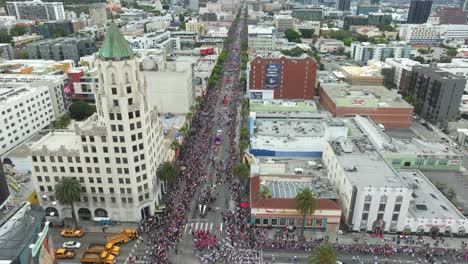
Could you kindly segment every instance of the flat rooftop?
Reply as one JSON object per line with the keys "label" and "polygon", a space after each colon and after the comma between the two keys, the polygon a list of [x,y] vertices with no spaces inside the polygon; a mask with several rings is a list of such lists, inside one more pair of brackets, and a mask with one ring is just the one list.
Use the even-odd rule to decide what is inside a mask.
{"label": "flat rooftop", "polygon": [[321,85],[324,91],[338,107],[360,107],[383,108],[389,107],[390,108],[414,108],[412,106],[402,99],[401,95],[397,94],[395,90],[389,90],[382,86],[362,86],[345,84],[325,83]]}
{"label": "flat rooftop", "polygon": [[334,150],[339,163],[344,170],[345,175],[352,184],[358,188],[364,188],[370,186],[378,188],[383,187],[399,188],[403,186],[397,175],[395,170],[389,166],[373,147],[370,141],[365,137],[361,137],[361,138],[337,140],[329,142]]}
{"label": "flat rooftop", "polygon": [[250,110],[254,112],[265,111],[278,111],[293,112],[297,111],[304,112],[313,112],[317,111],[317,107],[314,101],[310,100],[311,101],[306,101],[298,102],[282,100],[262,100],[250,99]]}
{"label": "flat rooftop", "polygon": [[32,152],[37,151],[41,151],[44,147],[50,151],[58,151],[62,148],[65,148],[67,150],[73,150],[80,151],[80,145],[79,138],[74,131],[61,131],[57,132],[55,131],[49,133],[42,138],[30,146]]}
{"label": "flat rooftop", "polygon": [[322,137],[324,133],[324,127],[320,122],[308,120],[300,120],[270,119],[261,119],[256,121],[257,135],[262,135],[292,137]]}
{"label": "flat rooftop", "polygon": [[412,200],[409,207],[409,217],[418,218],[422,218],[455,219],[466,219],[463,215],[427,178],[418,170],[398,170],[399,178],[407,188],[413,189]]}
{"label": "flat rooftop", "polygon": [[269,177],[261,177],[261,185],[267,186],[270,191],[271,198],[295,198],[298,192],[305,188],[309,188],[315,194],[320,198],[329,199],[339,199],[336,193],[333,189],[333,185],[325,178],[307,177],[303,177],[295,179],[293,178]]}

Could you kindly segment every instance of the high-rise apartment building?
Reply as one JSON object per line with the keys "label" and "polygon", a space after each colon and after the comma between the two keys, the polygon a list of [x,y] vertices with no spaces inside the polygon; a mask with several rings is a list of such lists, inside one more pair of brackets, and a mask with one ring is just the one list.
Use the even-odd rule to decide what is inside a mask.
{"label": "high-rise apartment building", "polygon": [[360,42],[353,42],[351,45],[351,59],[356,62],[362,64],[366,65],[369,60],[375,60],[384,61],[388,58],[410,58],[411,46],[398,43],[399,42],[393,42],[385,45],[379,44],[372,44],[368,42],[358,43]]}
{"label": "high-rise apartment building", "polygon": [[39,0],[35,0],[31,1],[6,2],[7,11],[10,16],[14,16],[18,19],[43,20],[62,20],[66,19],[65,14],[64,7],[62,2],[43,2]]}
{"label": "high-rise apartment building", "polygon": [[408,14],[407,23],[410,24],[421,24],[426,23],[431,13],[432,4],[432,0],[412,0],[410,6]]}
{"label": "high-rise apartment building", "polygon": [[139,72],[139,62],[132,49],[115,24],[111,23],[105,40],[96,60],[99,84],[95,92],[97,113],[82,123],[76,125],[74,131],[66,132],[52,132],[31,146],[32,177],[42,206],[56,209],[61,218],[70,217],[71,213],[69,206],[54,202],[53,186],[63,177],[74,177],[82,184],[81,200],[74,207],[80,220],[96,217],[110,217],[116,221],[128,221],[135,222],[148,215],[153,214],[161,199],[161,182],[156,175],[157,166],[167,158],[163,146],[163,129],[156,108],[150,106],[146,79],[142,78]]}
{"label": "high-rise apartment building", "polygon": [[460,103],[467,81],[463,76],[459,76],[440,69],[435,67],[414,66],[410,76],[408,88],[408,95],[414,98],[415,112],[426,120],[433,122],[439,122],[452,119],[458,115]]}
{"label": "high-rise apartment building", "polygon": [[337,0],[336,3],[336,10],[343,11],[348,11],[350,10],[351,0]]}
{"label": "high-rise apartment building", "polygon": [[78,62],[81,57],[92,54],[96,51],[96,45],[94,39],[88,38],[59,38],[51,40],[49,39],[28,43],[26,46],[27,52],[28,50],[29,59],[40,59],[60,61],[63,60],[72,60]]}
{"label": "high-rise apartment building", "polygon": [[107,15],[106,4],[104,3],[94,3],[89,6],[89,14],[91,18],[91,25],[95,25],[100,27],[106,25],[107,21]]}

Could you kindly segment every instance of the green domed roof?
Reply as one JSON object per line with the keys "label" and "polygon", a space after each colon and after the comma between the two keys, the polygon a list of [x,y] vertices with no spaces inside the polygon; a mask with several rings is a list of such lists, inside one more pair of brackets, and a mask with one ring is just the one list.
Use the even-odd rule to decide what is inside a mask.
{"label": "green domed roof", "polygon": [[105,39],[102,48],[100,49],[99,56],[105,60],[121,60],[133,58],[134,54],[133,51],[128,42],[124,37],[114,22],[111,22]]}

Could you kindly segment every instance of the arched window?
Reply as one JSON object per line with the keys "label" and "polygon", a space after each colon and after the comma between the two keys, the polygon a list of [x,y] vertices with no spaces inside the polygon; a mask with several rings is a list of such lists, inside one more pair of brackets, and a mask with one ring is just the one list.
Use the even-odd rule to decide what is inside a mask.
{"label": "arched window", "polygon": [[116,84],[115,78],[115,74],[113,72],[111,75],[111,84],[114,85]]}
{"label": "arched window", "polygon": [[130,81],[128,72],[126,72],[125,75],[126,84],[130,84]]}

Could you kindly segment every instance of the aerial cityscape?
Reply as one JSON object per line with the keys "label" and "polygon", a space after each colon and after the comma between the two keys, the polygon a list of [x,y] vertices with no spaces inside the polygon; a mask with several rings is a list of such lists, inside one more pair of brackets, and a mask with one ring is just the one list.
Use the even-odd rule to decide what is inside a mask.
{"label": "aerial cityscape", "polygon": [[468,0],[10,0],[0,0],[0,264],[115,264],[290,264],[410,264],[468,264]]}

